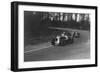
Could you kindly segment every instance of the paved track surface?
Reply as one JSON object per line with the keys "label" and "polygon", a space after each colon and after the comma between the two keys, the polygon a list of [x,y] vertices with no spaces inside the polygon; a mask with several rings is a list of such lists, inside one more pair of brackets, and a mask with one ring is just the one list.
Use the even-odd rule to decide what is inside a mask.
{"label": "paved track surface", "polygon": [[74,31],[78,31],[80,34],[80,38],[76,38],[75,37],[74,42],[75,43],[64,46],[53,46],[49,43],[51,42],[46,42],[41,44],[35,45],[30,45],[25,47],[24,57],[24,61],[41,61],[56,60],[65,60],[80,59],[86,59],[90,58],[90,32],[88,31],[82,30],[78,30],[63,28],[54,28],[52,29],[65,30],[63,31],[67,30]]}

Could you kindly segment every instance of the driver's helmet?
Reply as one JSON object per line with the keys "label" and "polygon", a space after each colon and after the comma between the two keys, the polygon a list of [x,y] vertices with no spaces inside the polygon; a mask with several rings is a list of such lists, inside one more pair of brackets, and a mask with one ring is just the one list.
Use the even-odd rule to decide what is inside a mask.
{"label": "driver's helmet", "polygon": [[64,32],[60,35],[64,37],[65,36],[65,32]]}

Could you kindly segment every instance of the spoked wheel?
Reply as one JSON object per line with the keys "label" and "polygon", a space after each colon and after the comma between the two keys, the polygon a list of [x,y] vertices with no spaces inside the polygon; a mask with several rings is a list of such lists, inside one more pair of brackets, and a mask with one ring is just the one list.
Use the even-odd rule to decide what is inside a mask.
{"label": "spoked wheel", "polygon": [[54,37],[51,41],[51,45],[55,46],[59,46],[59,43],[54,42],[58,40],[55,38]]}

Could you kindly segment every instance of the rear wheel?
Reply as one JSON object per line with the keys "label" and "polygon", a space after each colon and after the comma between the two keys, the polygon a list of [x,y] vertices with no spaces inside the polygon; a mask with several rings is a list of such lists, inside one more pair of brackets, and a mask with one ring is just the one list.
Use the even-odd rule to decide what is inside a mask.
{"label": "rear wheel", "polygon": [[73,37],[69,37],[69,43],[73,44],[72,43],[74,42],[74,38]]}
{"label": "rear wheel", "polygon": [[72,38],[70,43],[72,44],[74,42],[74,38],[73,40]]}

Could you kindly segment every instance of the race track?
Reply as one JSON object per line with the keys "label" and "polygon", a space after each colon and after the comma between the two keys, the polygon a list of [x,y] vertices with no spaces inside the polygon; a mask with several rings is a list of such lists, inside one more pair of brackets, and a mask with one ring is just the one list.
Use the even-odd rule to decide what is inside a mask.
{"label": "race track", "polygon": [[35,45],[30,45],[25,47],[24,56],[24,61],[28,62],[29,61],[41,61],[56,60],[65,60],[80,59],[89,59],[90,57],[90,32],[85,30],[77,30],[64,28],[60,29],[61,28],[55,28],[59,30],[63,30],[78,31],[80,34],[80,38],[76,38],[75,37],[74,42],[75,43],[64,46],[53,46],[49,43],[51,42],[46,42],[41,44]]}

